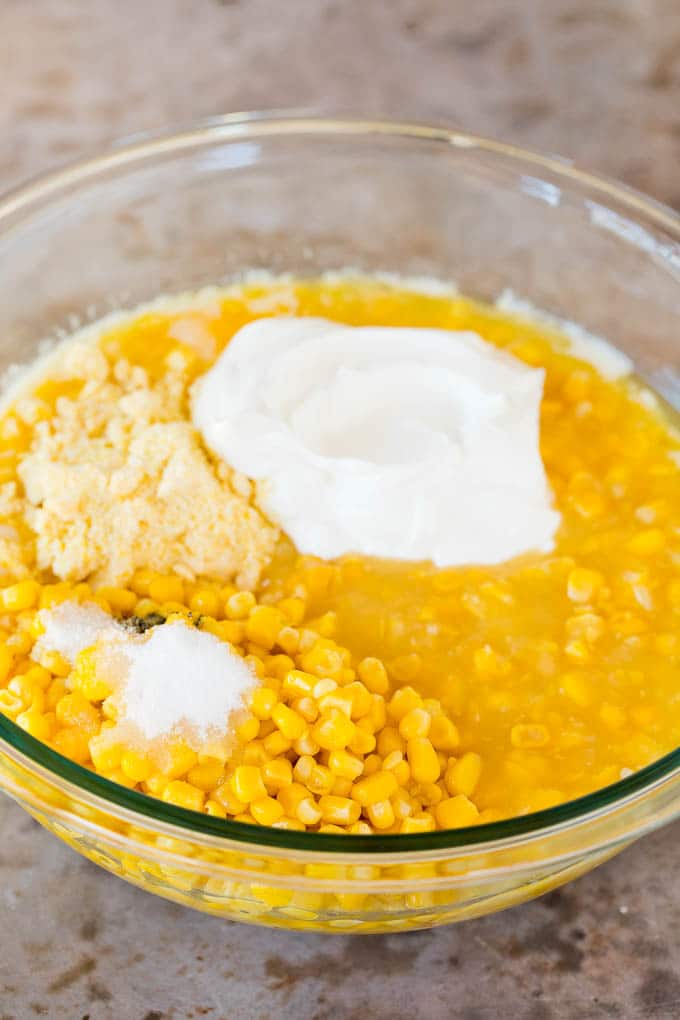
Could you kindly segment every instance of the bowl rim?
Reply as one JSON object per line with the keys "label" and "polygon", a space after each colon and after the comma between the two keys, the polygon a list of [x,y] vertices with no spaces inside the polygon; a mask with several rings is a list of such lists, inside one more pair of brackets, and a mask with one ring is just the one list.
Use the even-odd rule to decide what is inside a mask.
{"label": "bowl rim", "polygon": [[[247,824],[181,808],[119,785],[64,757],[0,714],[0,749],[23,764],[35,765],[51,779],[61,780],[111,807],[119,807],[135,816],[166,824],[185,833],[282,850],[352,854],[376,854],[427,851],[490,849],[489,844],[507,844],[523,837],[539,838],[604,813],[610,807],[624,807],[680,771],[680,747],[619,781],[548,809],[485,824],[418,834],[361,835],[302,832]],[[0,235],[11,221],[84,184],[148,160],[222,140],[278,136],[303,136],[388,137],[439,143],[461,149],[474,150],[537,167],[590,192],[607,196],[672,235],[674,241],[667,253],[669,266],[680,260],[680,216],[674,210],[624,184],[579,168],[569,160],[452,128],[418,123],[356,117],[325,117],[284,110],[263,110],[208,117],[176,130],[138,133],[124,137],[100,154],[81,159],[32,178],[0,196]]]}

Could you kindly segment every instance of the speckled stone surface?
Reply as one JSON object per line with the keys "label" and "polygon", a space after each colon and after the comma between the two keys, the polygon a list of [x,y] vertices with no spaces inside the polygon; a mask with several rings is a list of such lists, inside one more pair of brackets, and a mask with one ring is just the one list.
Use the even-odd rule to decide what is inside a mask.
{"label": "speckled stone surface", "polygon": [[[680,8],[676,0],[384,0],[141,0],[0,0],[0,188],[96,149],[120,135],[228,110],[293,106],[316,110],[355,111],[443,122],[572,157],[581,165],[612,175],[680,208]],[[353,938],[287,934],[220,922],[146,895],[95,868],[61,845],[6,799],[0,801],[0,1020],[41,1017],[69,1020],[157,1020],[294,1017],[304,1020],[396,1020],[418,1014],[426,1020],[556,1020],[600,1018],[675,1018],[680,1014],[680,852],[677,825],[647,838],[599,870],[533,904],[457,927],[399,936]]]}

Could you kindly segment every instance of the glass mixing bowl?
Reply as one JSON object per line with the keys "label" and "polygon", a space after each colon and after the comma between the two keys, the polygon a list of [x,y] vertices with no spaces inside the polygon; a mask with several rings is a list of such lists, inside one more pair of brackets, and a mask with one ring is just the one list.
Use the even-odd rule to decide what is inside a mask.
{"label": "glass mixing bowl", "polygon": [[[457,132],[415,125],[237,114],[213,120],[170,136],[142,139],[28,185],[0,202],[0,366],[33,359],[44,338],[117,309],[167,294],[228,281],[248,268],[305,276],[342,268],[453,280],[467,294],[491,301],[507,288],[543,309],[609,338],[633,358],[638,374],[679,407],[677,318],[680,311],[680,220],[673,212],[633,192],[575,169],[567,163]],[[86,857],[145,889],[216,915],[282,927],[355,932],[387,931],[432,926],[497,910],[537,895],[590,869],[639,836],[673,819],[680,810],[680,750],[620,782],[557,808],[489,825],[427,834],[374,837],[321,835],[254,827],[187,811],[124,789],[63,758],[0,716],[0,785],[36,819]]]}

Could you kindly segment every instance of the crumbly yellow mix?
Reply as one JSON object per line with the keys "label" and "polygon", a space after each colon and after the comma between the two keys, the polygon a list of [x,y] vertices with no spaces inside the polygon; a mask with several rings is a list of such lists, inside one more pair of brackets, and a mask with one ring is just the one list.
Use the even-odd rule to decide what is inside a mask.
{"label": "crumbly yellow mix", "polygon": [[[257,823],[320,830],[399,832],[467,824],[547,807],[604,786],[680,744],[680,443],[665,416],[637,398],[635,385],[605,381],[593,367],[567,354],[558,335],[459,297],[418,293],[372,280],[342,280],[235,286],[208,307],[141,314],[105,333],[92,357],[105,356],[108,378],[85,385],[75,377],[48,380],[0,420],[1,551],[7,570],[26,579],[0,593],[0,711],[71,758],[115,780],[178,804]],[[144,374],[147,390],[163,389],[176,372],[183,376],[175,412],[161,424],[185,426],[187,390],[242,324],[259,314],[326,315],[351,324],[409,325],[471,330],[547,372],[541,420],[541,451],[562,521],[555,551],[492,567],[436,570],[430,566],[347,557],[334,564],[299,557],[282,536],[253,596],[210,576],[181,577],[178,557],[148,550],[120,585],[101,588],[102,564],[90,567],[86,549],[70,584],[60,584],[33,559],[38,506],[25,515],[22,478],[37,446],[50,438],[54,422],[92,386],[124,386],[115,373]],[[191,614],[250,658],[262,679],[238,731],[236,754],[228,761],[169,745],[164,761],[105,740],[111,707],[84,654],[73,675],[59,659],[33,663],[29,656],[37,633],[36,610],[64,598],[93,598],[115,615]],[[88,437],[94,441],[109,428],[106,414]]]}
{"label": "crumbly yellow mix", "polygon": [[136,568],[153,562],[160,571],[170,571],[188,578],[205,575],[253,588],[271,555],[278,535],[251,503],[250,483],[208,456],[184,411],[188,379],[186,360],[180,351],[168,354],[165,372],[154,384],[145,369],[122,358],[113,362],[92,345],[76,344],[54,368],[65,384],[81,384],[77,393],[57,397],[53,411],[47,406],[29,404],[34,421],[30,444],[17,469],[25,498],[15,507],[35,534],[35,565],[39,571],[49,571],[63,580],[90,578],[97,584],[114,584],[130,578]]}

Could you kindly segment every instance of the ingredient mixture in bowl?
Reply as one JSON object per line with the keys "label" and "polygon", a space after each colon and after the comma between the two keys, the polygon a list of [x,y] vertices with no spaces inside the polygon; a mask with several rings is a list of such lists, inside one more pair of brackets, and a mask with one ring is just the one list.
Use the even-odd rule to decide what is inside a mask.
{"label": "ingredient mixture in bowl", "polygon": [[260,280],[171,299],[89,326],[41,361],[7,395],[0,425],[0,712],[62,754],[112,780],[181,806],[248,823],[325,832],[421,832],[472,825],[546,808],[616,781],[680,745],[680,437],[659,400],[633,377],[629,360],[602,341],[524,312],[510,299],[485,307],[440,286],[338,275],[314,281]]}

